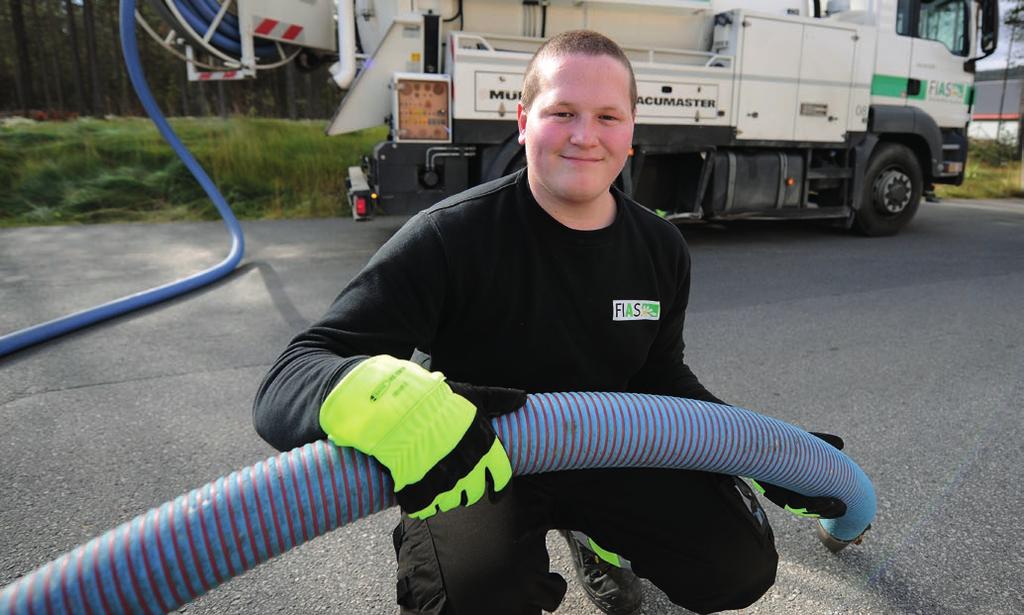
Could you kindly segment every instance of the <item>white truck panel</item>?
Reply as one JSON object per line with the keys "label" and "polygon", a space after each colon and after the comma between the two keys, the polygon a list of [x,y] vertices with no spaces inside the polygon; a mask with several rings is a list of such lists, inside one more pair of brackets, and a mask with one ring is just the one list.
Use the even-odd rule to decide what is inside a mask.
{"label": "white truck panel", "polygon": [[731,99],[731,83],[727,80],[721,83],[708,78],[698,79],[677,77],[656,79],[654,75],[646,75],[638,70],[637,77],[638,100],[637,105],[637,124],[672,124],[729,125],[729,110]]}
{"label": "white truck panel", "polygon": [[847,132],[861,132],[867,129],[871,95],[871,83],[874,70],[877,33],[876,27],[871,26],[858,26],[857,31],[858,40],[855,54],[851,88],[849,94]]}
{"label": "white truck panel", "polygon": [[852,75],[854,54],[858,43],[856,28],[826,25],[804,25],[802,44],[803,46],[799,72],[801,81],[809,80],[848,83]]}
{"label": "white truck panel", "polygon": [[450,70],[455,94],[452,109],[454,119],[514,120],[525,71],[531,53],[490,51],[456,48]]}
{"label": "white truck panel", "polygon": [[355,24],[358,31],[363,52],[368,55],[373,55],[383,40],[388,31],[390,24],[397,15],[410,10],[408,0],[402,3],[402,7],[398,6],[400,0],[355,0],[354,10]]}
{"label": "white truck panel", "polygon": [[[675,124],[729,125],[732,93],[732,60],[727,57],[717,58],[711,54],[663,50],[629,48],[626,53],[631,57],[638,84],[637,123],[667,125]],[[451,46],[448,71],[452,74],[455,93],[453,119],[514,120],[526,67],[533,52],[541,44],[542,40],[481,34],[460,33],[449,38]],[[711,60],[724,66],[703,66]],[[499,51],[518,47],[522,51]]]}
{"label": "white truck panel", "polygon": [[901,85],[909,77],[913,39],[907,36],[899,35],[896,30],[897,12],[896,2],[879,4],[876,49],[881,49],[885,52],[876,52],[874,71],[872,75],[870,104],[904,106],[906,102],[906,95]]}
{"label": "white truck panel", "polygon": [[[741,8],[756,8],[759,12],[781,15],[809,15],[809,0],[550,0],[547,4],[546,36],[577,28],[590,28],[600,30],[624,46],[635,45],[670,48],[706,49],[710,39],[711,16],[716,13]],[[540,36],[539,7],[527,10],[522,3],[505,0],[465,0],[462,19],[445,23],[445,31],[483,32],[511,36],[527,35],[523,27],[536,29],[535,36]],[[382,40],[391,19],[412,9],[424,13],[428,6],[425,0],[356,0],[355,11],[364,52],[371,55]],[[457,12],[457,0],[442,0],[429,5],[441,7],[436,11],[447,19]],[[532,15],[538,22],[531,25],[528,18]]]}
{"label": "white truck panel", "polygon": [[500,118],[507,118],[510,112],[514,117],[522,88],[524,76],[521,72],[477,70],[473,75],[474,82],[473,112],[494,113]]}
{"label": "white truck panel", "polygon": [[707,49],[710,42],[710,13],[703,11],[673,9],[669,8],[643,8],[635,6],[608,4],[596,5],[585,1],[581,6],[582,10],[577,10],[561,19],[553,21],[550,7],[548,35],[561,31],[581,28],[597,30],[606,34],[622,46],[639,46],[664,48]]}
{"label": "white truck panel", "polygon": [[730,126],[733,118],[733,71],[731,58],[725,58],[725,66],[691,67],[651,63],[633,62],[638,88],[637,123],[656,125],[689,125]]}
{"label": "white truck panel", "polygon": [[[456,22],[449,24],[464,32],[484,32],[496,34],[524,36],[525,17],[523,4],[516,2],[511,2],[500,0],[469,0],[463,4],[474,3],[470,6],[465,6],[461,26]],[[552,7],[548,7],[548,19],[550,25],[552,17]],[[549,24],[548,32],[552,30]]]}
{"label": "white truck panel", "polygon": [[[714,3],[709,0],[653,0],[641,6],[620,0],[610,2],[566,0],[551,0],[547,5],[544,34],[548,36],[572,29],[587,28],[600,30],[622,45],[702,49],[708,46],[711,25],[709,19]],[[444,35],[454,32],[482,32],[504,36],[541,36],[541,11],[538,5],[529,6],[507,0],[464,0],[462,19],[443,23]],[[355,0],[356,21],[364,53],[372,55],[381,43],[391,20],[412,10],[422,14],[428,7],[424,1],[406,0]],[[430,5],[441,7],[433,11],[447,19],[457,14],[457,0],[443,0]],[[774,4],[799,4],[801,0],[770,0]]]}
{"label": "white truck panel", "polygon": [[734,25],[742,27],[738,64],[737,138],[743,140],[793,140],[799,71],[803,23],[778,20],[737,11]]}
{"label": "white truck panel", "polygon": [[245,0],[245,9],[249,30],[253,35],[290,44],[298,44],[306,47],[329,51],[337,51],[337,38],[335,32],[335,0],[304,0],[300,2],[289,3],[272,0]]}
{"label": "white truck panel", "polygon": [[797,102],[797,112],[793,138],[799,141],[843,141],[848,121],[849,90],[852,80],[854,54],[857,46],[856,29],[813,25],[804,25]]}
{"label": "white truck panel", "polygon": [[392,110],[390,87],[395,73],[416,73],[422,70],[422,46],[421,37],[422,23],[417,15],[395,20],[373,58],[366,63],[342,101],[327,129],[327,135],[331,136],[351,132],[384,124]]}

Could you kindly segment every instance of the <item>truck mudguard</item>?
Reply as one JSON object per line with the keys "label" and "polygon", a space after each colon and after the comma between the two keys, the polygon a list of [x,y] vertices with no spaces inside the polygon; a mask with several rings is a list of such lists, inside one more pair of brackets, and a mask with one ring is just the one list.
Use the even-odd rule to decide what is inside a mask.
{"label": "truck mudguard", "polygon": [[[851,208],[855,211],[860,208],[864,189],[864,177],[870,156],[880,139],[878,135],[873,133],[867,133],[858,145],[854,146],[854,157],[855,155],[853,194]],[[852,215],[848,222],[852,224],[853,220]]]}
{"label": "truck mudguard", "polygon": [[486,169],[482,175],[481,182],[487,182],[501,177],[509,173],[509,166],[520,152],[523,150],[523,146],[518,143],[518,132],[514,132],[502,145],[497,151],[493,158],[489,161],[484,168]]}
{"label": "truck mudguard", "polygon": [[942,151],[943,139],[941,131],[933,118],[925,112],[916,107],[904,107],[889,105],[871,105],[869,131],[877,135],[892,134],[911,134],[919,136],[926,142],[930,155],[930,166],[922,169],[925,173],[926,178],[940,174],[943,157]]}

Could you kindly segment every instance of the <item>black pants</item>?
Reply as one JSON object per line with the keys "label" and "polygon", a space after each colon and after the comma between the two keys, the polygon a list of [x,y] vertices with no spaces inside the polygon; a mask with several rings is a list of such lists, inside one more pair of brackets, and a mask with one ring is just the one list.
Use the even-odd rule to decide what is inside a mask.
{"label": "black pants", "polygon": [[700,613],[748,607],[774,584],[778,558],[772,532],[764,512],[746,484],[732,476],[679,470],[618,469],[573,471],[518,477],[491,502],[485,498],[472,506],[437,515],[424,522],[405,517],[393,533],[398,560],[398,600],[403,614],[458,615],[538,615],[541,610],[554,611],[565,594],[566,584],[560,575],[550,572],[545,537],[550,529],[580,530],[602,547],[629,559],[634,573],[653,582],[674,603]]}

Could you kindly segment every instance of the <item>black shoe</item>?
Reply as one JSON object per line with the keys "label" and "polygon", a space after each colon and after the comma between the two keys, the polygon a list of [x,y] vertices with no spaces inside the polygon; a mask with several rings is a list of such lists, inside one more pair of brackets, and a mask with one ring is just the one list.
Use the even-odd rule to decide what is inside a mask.
{"label": "black shoe", "polygon": [[642,600],[642,587],[638,577],[629,570],[615,566],[601,559],[596,553],[567,531],[560,531],[568,542],[577,577],[589,599],[605,613],[612,615],[631,615],[639,610]]}

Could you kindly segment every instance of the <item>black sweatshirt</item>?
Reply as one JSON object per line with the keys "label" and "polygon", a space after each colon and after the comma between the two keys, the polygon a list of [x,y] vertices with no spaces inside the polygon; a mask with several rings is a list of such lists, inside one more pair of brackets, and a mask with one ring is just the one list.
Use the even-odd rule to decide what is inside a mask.
{"label": "black sweatshirt", "polygon": [[365,357],[384,353],[407,359],[416,348],[431,355],[431,369],[443,372],[449,379],[480,385],[515,387],[531,393],[562,391],[623,391],[672,395],[722,403],[704,388],[683,360],[683,328],[690,283],[690,260],[686,244],[676,227],[612,189],[617,208],[614,223],[597,231],[575,231],[559,223],[538,206],[529,189],[525,170],[453,196],[411,218],[377,253],[339,295],[323,318],[293,339],[262,382],[254,404],[256,430],[271,445],[283,451],[324,437],[317,417],[322,402],[344,374]]}

